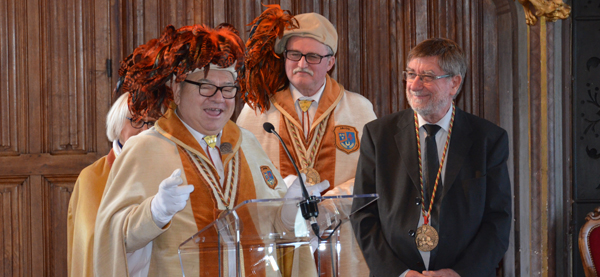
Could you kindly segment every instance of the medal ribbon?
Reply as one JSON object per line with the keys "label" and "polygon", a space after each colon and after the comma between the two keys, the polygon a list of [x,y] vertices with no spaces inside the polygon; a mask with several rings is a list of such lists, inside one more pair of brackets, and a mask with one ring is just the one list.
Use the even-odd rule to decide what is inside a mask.
{"label": "medal ribbon", "polygon": [[316,132],[310,145],[308,149],[306,147],[307,144],[303,136],[298,135],[300,132],[296,126],[287,119],[287,117],[284,117],[286,121],[286,125],[289,133],[292,140],[292,143],[300,160],[301,169],[309,167],[313,167],[317,156],[317,150],[318,150],[324,134],[330,114],[322,120],[316,128]]}
{"label": "medal ribbon", "polygon": [[455,113],[455,107],[453,102],[452,104],[452,114],[450,124],[446,141],[441,161],[438,170],[436,177],[434,188],[432,194],[429,207],[427,211],[425,211],[425,205],[422,164],[420,139],[418,119],[416,110],[414,113],[415,128],[418,148],[419,170],[419,174],[420,184],[421,190],[422,212],[424,219],[424,225],[429,225],[429,218],[434,202],[437,189],[448,148],[451,136],[453,125]]}
{"label": "medal ribbon", "polygon": [[206,162],[195,154],[186,149],[186,152],[193,158],[195,166],[198,168],[203,178],[216,195],[221,202],[224,208],[228,210],[232,208],[231,198],[234,191],[236,191],[233,186],[237,187],[239,180],[238,164],[239,162],[239,151],[235,152],[234,158],[229,161],[227,165],[227,175],[224,183],[225,189],[221,188],[220,183],[215,177],[212,170],[211,170]]}
{"label": "medal ribbon", "polygon": [[305,138],[309,138],[308,137],[310,133],[310,117],[308,113],[308,111],[314,100],[298,100],[300,108],[302,112],[302,119],[301,121],[303,129],[303,133]]}

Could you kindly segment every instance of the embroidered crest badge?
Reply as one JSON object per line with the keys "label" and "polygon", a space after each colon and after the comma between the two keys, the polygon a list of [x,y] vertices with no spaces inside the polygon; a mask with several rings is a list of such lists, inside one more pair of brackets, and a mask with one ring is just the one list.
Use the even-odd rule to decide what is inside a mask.
{"label": "embroidered crest badge", "polygon": [[274,175],[270,167],[266,166],[260,166],[261,172],[266,183],[271,189],[274,189],[277,185],[277,180]]}
{"label": "embroidered crest badge", "polygon": [[360,146],[360,143],[358,137],[358,133],[355,127],[344,125],[339,125],[334,127],[334,130],[336,143],[336,147],[342,151],[348,154],[352,153],[358,150]]}

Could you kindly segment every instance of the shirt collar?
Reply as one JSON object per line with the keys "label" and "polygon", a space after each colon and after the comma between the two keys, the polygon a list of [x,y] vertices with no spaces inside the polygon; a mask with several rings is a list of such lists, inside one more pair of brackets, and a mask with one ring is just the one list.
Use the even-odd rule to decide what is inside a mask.
{"label": "shirt collar", "polygon": [[323,85],[314,95],[310,96],[305,96],[299,92],[300,91],[296,88],[290,83],[289,87],[291,92],[295,104],[298,100],[298,99],[305,100],[313,100],[315,104],[319,105],[318,104],[318,103],[323,93],[324,89],[326,85],[326,78],[325,81]]}
{"label": "shirt collar", "polygon": [[[207,145],[206,141],[203,139],[206,135],[203,134],[199,132],[194,129],[180,118],[177,113],[176,111],[175,113],[182,123],[198,142],[202,147],[206,147]],[[222,132],[224,130],[221,130],[217,135],[217,141],[216,145],[219,146],[220,144]]]}
{"label": "shirt collar", "polygon": [[449,131],[450,123],[451,118],[452,114],[452,104],[448,110],[444,117],[437,122],[434,123],[428,122],[418,114],[417,113],[418,118],[419,128],[423,127],[423,125],[428,124],[435,124],[439,126],[447,132]]}

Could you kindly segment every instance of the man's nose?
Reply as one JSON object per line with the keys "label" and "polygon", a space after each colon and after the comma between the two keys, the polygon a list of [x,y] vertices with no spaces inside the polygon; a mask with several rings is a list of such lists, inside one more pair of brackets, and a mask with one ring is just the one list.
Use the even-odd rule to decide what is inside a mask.
{"label": "man's nose", "polygon": [[419,90],[423,87],[423,83],[420,76],[418,76],[410,83],[408,83],[408,87],[412,90]]}
{"label": "man's nose", "polygon": [[214,102],[218,102],[220,103],[225,101],[225,97],[224,99],[222,89],[217,89],[217,91],[211,98],[210,96],[210,100]]}
{"label": "man's nose", "polygon": [[298,62],[298,67],[304,68],[308,67],[308,62],[306,60],[306,56],[302,56],[300,60]]}

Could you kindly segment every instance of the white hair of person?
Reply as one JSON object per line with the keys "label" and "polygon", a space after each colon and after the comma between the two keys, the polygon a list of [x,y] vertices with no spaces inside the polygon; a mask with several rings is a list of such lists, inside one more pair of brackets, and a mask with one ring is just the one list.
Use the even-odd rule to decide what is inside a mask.
{"label": "white hair of person", "polygon": [[119,139],[119,137],[126,121],[126,117],[130,116],[128,101],[129,94],[130,93],[126,92],[119,97],[112,106],[109,111],[107,115],[106,122],[106,134],[109,140],[112,142]]}

